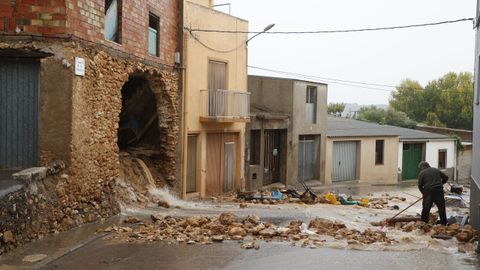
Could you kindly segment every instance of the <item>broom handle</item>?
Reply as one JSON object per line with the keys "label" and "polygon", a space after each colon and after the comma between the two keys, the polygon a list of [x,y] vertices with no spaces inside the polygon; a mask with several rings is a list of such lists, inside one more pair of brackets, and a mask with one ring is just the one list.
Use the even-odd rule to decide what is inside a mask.
{"label": "broom handle", "polygon": [[386,219],[388,220],[386,221],[391,220],[395,218],[408,209],[417,203],[424,198],[422,198],[422,197],[418,199],[418,200],[414,202],[404,209],[391,218],[390,219]]}

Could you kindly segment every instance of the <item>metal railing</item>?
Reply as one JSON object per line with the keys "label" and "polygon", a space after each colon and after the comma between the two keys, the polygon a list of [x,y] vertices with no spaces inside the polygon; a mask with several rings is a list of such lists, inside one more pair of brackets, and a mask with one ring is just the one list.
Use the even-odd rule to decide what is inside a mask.
{"label": "metal railing", "polygon": [[201,90],[202,102],[202,117],[211,118],[249,118],[250,112],[250,93],[246,92],[239,91],[223,90]]}

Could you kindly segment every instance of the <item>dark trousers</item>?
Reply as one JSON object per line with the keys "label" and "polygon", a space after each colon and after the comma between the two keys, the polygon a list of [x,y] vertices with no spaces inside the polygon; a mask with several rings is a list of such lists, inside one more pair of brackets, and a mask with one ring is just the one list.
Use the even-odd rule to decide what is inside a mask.
{"label": "dark trousers", "polygon": [[439,212],[440,220],[443,225],[447,225],[447,219],[446,215],[445,202],[444,193],[442,188],[434,188],[436,189],[425,190],[423,193],[423,202],[422,217],[422,221],[428,223],[429,219],[429,214],[431,209],[433,205],[434,202],[437,207]]}

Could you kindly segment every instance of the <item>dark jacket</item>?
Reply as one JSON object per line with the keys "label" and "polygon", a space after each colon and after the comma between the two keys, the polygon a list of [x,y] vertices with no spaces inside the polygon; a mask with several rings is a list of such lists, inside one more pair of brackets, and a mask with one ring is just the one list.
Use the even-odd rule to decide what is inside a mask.
{"label": "dark jacket", "polygon": [[425,190],[426,191],[434,189],[443,189],[443,184],[445,184],[448,180],[448,176],[446,175],[438,169],[430,167],[421,171],[418,178],[418,187],[419,189],[423,194]]}

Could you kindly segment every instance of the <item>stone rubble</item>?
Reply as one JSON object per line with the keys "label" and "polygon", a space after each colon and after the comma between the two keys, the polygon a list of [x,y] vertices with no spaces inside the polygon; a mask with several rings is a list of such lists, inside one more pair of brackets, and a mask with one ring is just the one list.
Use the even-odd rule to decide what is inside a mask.
{"label": "stone rubble", "polygon": [[322,245],[323,241],[317,238],[321,236],[329,236],[336,240],[341,240],[353,244],[371,244],[377,242],[388,244],[394,242],[384,232],[367,229],[363,232],[353,229],[349,229],[342,223],[320,218],[313,219],[308,227],[317,234],[310,235],[301,231],[302,221],[295,220],[290,222],[286,227],[278,226],[268,222],[261,221],[257,215],[250,215],[242,220],[234,214],[226,212],[216,217],[202,217],[198,216],[186,218],[156,215],[152,215],[150,220],[144,220],[139,223],[136,217],[129,217],[124,222],[130,224],[135,222],[139,225],[131,227],[115,226],[107,228],[103,232],[114,232],[106,238],[116,241],[140,243],[162,241],[171,243],[206,244],[228,240],[242,241],[242,248],[249,249],[253,248],[259,249],[254,240],[267,240],[299,242],[299,245]]}
{"label": "stone rubble", "polygon": [[473,229],[472,229],[471,225],[465,225],[462,229],[459,223],[457,223],[446,226],[442,225],[432,225],[421,221],[413,222],[404,223],[397,223],[394,228],[407,232],[417,231],[424,234],[430,234],[433,238],[444,239],[449,239],[454,238],[460,243],[474,243],[478,238],[479,232]]}

